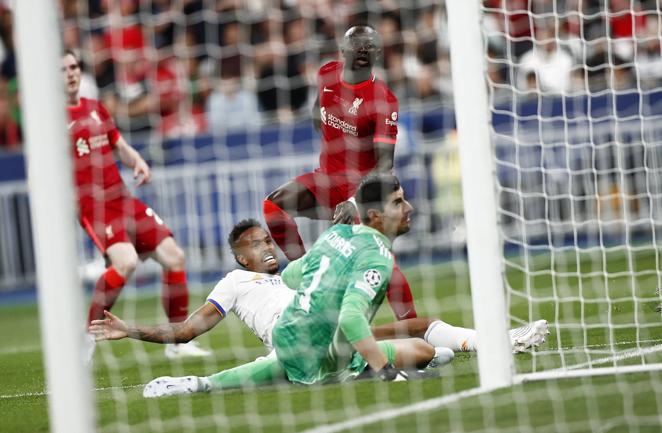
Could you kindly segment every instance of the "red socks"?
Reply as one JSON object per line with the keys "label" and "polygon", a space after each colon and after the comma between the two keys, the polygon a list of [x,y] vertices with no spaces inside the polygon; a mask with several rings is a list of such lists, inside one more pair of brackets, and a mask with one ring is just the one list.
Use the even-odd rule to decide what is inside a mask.
{"label": "red socks", "polygon": [[163,277],[162,305],[171,323],[184,321],[188,315],[188,293],[187,280],[185,271],[164,271]]}
{"label": "red socks", "polygon": [[[188,315],[188,292],[186,274],[184,271],[166,271],[163,275],[163,280],[162,303],[170,322],[177,322],[184,321]],[[111,310],[125,283],[125,280],[111,265],[102,275],[97,282],[94,291],[88,315],[88,324],[93,320],[104,318],[103,310]]]}
{"label": "red socks", "polygon": [[263,203],[263,209],[265,221],[269,229],[271,236],[287,257],[291,261],[299,258],[305,254],[305,249],[304,244],[298,232],[297,225],[292,217],[269,199],[265,199]]}
{"label": "red socks", "polygon": [[88,324],[93,320],[104,318],[103,310],[111,310],[125,283],[125,280],[112,266],[107,268],[98,280],[95,286],[90,307],[88,313]]}
{"label": "red socks", "polygon": [[391,278],[386,294],[391,308],[395,314],[397,320],[416,318],[417,316],[410,287],[404,275],[395,262],[394,265]]}

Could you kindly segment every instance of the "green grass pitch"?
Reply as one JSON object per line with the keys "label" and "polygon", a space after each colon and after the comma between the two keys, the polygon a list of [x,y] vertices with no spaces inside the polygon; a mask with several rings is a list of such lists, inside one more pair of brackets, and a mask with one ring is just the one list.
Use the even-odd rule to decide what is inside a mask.
{"label": "green grass pitch", "polygon": [[[434,372],[431,377],[399,383],[364,381],[345,384],[307,387],[288,385],[152,400],[142,399],[142,384],[159,375],[205,375],[252,360],[263,353],[261,344],[232,316],[200,339],[203,345],[214,349],[216,356],[211,360],[195,360],[170,363],[163,357],[163,346],[127,340],[99,344],[95,357],[94,374],[98,429],[103,432],[185,432],[257,432],[300,431],[317,426],[357,419],[365,414],[385,414],[417,403],[472,389],[478,385],[476,354],[458,354],[452,363]],[[606,254],[591,252],[539,256],[529,261],[507,260],[505,267],[513,318],[547,318],[553,330],[548,342],[538,353],[515,355],[516,372],[539,371],[597,361],[596,366],[624,365],[662,362],[662,352],[654,351],[645,355],[624,357],[615,361],[608,344],[625,353],[634,349],[654,347],[662,342],[662,319],[656,309],[660,302],[655,292],[660,265],[655,249],[642,247],[634,251],[616,248]],[[530,382],[482,395],[452,400],[441,406],[363,425],[361,432],[413,431],[526,432],[657,432],[662,431],[662,372],[638,373]],[[0,305],[0,329],[2,333],[0,352],[0,432],[48,432],[48,412],[36,305]],[[471,327],[472,322],[466,265],[454,263],[434,266],[419,266],[405,270],[415,292],[419,316],[440,316],[449,323]],[[156,295],[138,295],[128,287],[114,311],[125,318],[147,324],[165,320]],[[210,287],[196,287],[191,298],[192,309],[203,301]],[[381,324],[393,318],[388,307],[382,307],[376,321]],[[584,330],[567,324],[585,324]],[[554,302],[555,296],[564,298],[564,302]]]}

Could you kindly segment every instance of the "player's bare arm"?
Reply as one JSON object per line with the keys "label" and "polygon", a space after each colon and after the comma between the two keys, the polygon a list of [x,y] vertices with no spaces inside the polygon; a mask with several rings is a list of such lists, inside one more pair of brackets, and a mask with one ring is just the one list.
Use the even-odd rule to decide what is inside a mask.
{"label": "player's bare arm", "polygon": [[432,323],[439,319],[429,318],[413,318],[399,321],[383,325],[376,326],[372,326],[371,329],[374,337],[378,340],[397,339],[402,338],[417,337],[422,338]]}
{"label": "player's bare arm", "polygon": [[148,165],[138,152],[121,137],[120,137],[115,144],[116,154],[122,163],[126,166],[133,169],[133,175],[134,179],[138,179],[138,186],[151,182],[151,171]]}
{"label": "player's bare arm", "polygon": [[385,173],[389,172],[393,169],[394,163],[394,157],[395,147],[393,144],[387,143],[375,142],[375,155],[376,163],[375,168],[372,172],[379,173]]}
{"label": "player's bare arm", "polygon": [[313,105],[312,112],[312,119],[313,125],[316,131],[319,133],[321,132],[321,125],[320,104],[319,97],[318,95]]}
{"label": "player's bare arm", "polygon": [[380,371],[388,362],[388,360],[382,351],[380,350],[376,340],[372,335],[371,335],[359,341],[358,341],[353,344],[354,349],[364,358],[373,371]]}
{"label": "player's bare arm", "polygon": [[186,343],[216,326],[224,318],[213,305],[206,303],[189,316],[185,321],[152,326],[129,326],[121,319],[108,311],[104,311],[105,319],[92,321],[89,330],[95,337],[96,341],[111,340],[117,340],[125,338],[130,338],[143,341],[166,344],[167,343]]}

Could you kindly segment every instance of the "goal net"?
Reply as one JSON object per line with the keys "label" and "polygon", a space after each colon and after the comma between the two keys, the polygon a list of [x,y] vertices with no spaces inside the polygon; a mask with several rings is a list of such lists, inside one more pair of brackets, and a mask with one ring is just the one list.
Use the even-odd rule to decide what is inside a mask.
{"label": "goal net", "polygon": [[500,234],[504,247],[503,270],[511,321],[522,322],[545,316],[554,326],[548,349],[534,353],[536,370],[567,371],[638,365],[643,369],[660,367],[660,268],[659,255],[660,181],[662,158],[659,123],[662,76],[654,65],[660,62],[660,14],[655,2],[504,2],[485,2],[483,12],[484,55],[488,85]]}

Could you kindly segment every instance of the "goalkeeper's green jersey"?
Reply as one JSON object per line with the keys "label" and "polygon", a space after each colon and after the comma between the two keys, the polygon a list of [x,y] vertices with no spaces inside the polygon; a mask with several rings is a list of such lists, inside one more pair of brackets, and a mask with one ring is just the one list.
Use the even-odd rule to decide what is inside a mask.
{"label": "goalkeeper's green jersey", "polygon": [[282,275],[284,282],[297,291],[295,298],[283,312],[273,330],[273,342],[279,360],[285,369],[291,381],[308,384],[317,382],[343,380],[349,373],[347,369],[351,367],[357,372],[365,367],[365,363],[359,356],[355,356],[352,344],[371,335],[369,324],[384,298],[394,263],[391,251],[391,242],[379,231],[364,225],[336,225],[325,231],[306,255],[288,265]]}

